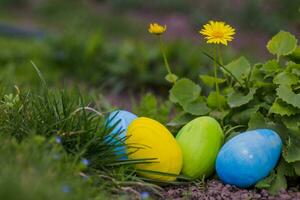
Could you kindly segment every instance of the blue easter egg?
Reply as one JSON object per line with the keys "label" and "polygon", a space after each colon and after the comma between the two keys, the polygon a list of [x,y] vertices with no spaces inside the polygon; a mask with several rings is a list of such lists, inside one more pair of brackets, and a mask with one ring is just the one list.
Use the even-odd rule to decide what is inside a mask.
{"label": "blue easter egg", "polygon": [[132,121],[136,119],[137,117],[136,115],[130,112],[123,110],[117,110],[109,114],[107,121],[107,125],[108,129],[113,127],[113,129],[110,134],[106,137],[105,141],[111,144],[120,145],[115,148],[115,151],[116,155],[120,155],[122,159],[126,159],[127,158],[125,145],[121,145],[122,143],[125,144],[126,133],[129,125]]}
{"label": "blue easter egg", "polygon": [[246,188],[252,186],[260,180],[268,176],[271,171],[276,165],[280,157],[281,153],[282,146],[282,142],[280,138],[277,133],[271,130],[267,129],[259,129],[245,132],[238,135],[229,140],[221,149],[217,157],[216,164],[216,170],[219,177],[224,183],[234,185],[241,188]]}

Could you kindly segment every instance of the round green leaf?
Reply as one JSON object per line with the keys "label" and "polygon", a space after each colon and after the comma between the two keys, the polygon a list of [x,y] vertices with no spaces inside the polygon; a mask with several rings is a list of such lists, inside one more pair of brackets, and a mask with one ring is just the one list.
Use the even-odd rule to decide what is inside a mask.
{"label": "round green leaf", "polygon": [[295,94],[289,86],[283,85],[281,85],[276,89],[278,97],[287,103],[292,105],[293,106],[297,108],[300,108],[300,94]]}
{"label": "round green leaf", "polygon": [[286,85],[290,86],[298,83],[298,81],[299,81],[297,76],[289,72],[284,71],[280,73],[275,76],[273,80],[273,83],[280,85]]}
{"label": "round green leaf", "polygon": [[200,86],[196,84],[192,81],[190,79],[184,78],[175,82],[175,83],[170,91],[170,100],[174,103],[178,103],[182,106],[194,101],[199,97],[201,90]]}
{"label": "round green leaf", "polygon": [[248,76],[249,72],[250,74],[251,66],[248,60],[245,57],[241,57],[231,62],[224,67],[233,74],[239,81],[243,81],[243,78]]}
{"label": "round green leaf", "polygon": [[220,84],[226,82],[226,79],[216,78],[212,76],[206,75],[201,75],[199,76],[203,83],[208,86],[212,88],[214,87],[216,83]]}
{"label": "round green leaf", "polygon": [[224,107],[226,106],[226,99],[223,95],[216,93],[218,92],[212,91],[209,95],[207,99],[207,103],[209,107],[213,108]]}
{"label": "round green leaf", "polygon": [[184,111],[185,111],[193,115],[198,115],[196,116],[208,114],[211,110],[212,109],[208,108],[204,100],[200,98],[198,99],[197,100],[187,104],[183,106]]}
{"label": "round green leaf", "polygon": [[275,60],[271,60],[267,61],[267,62],[263,64],[262,68],[261,68],[264,72],[270,74],[268,73],[273,73],[279,71],[280,67],[278,62]]}
{"label": "round green leaf", "polygon": [[273,113],[276,114],[283,116],[285,115],[289,116],[299,113],[299,110],[288,104],[284,102],[280,99],[276,99],[272,106],[271,107],[269,111],[269,113]]}
{"label": "round green leaf", "polygon": [[281,31],[277,34],[268,42],[267,47],[270,53],[279,56],[291,54],[296,48],[297,46],[297,39],[293,35],[288,32],[282,31]]}
{"label": "round green leaf", "polygon": [[234,92],[228,95],[228,103],[231,108],[233,108],[241,106],[246,104],[251,101],[254,97],[254,95],[256,91],[256,89],[255,88],[251,88],[248,94],[246,95],[244,95],[240,93]]}
{"label": "round green leaf", "polygon": [[175,74],[167,74],[165,77],[166,80],[171,83],[175,83],[178,78]]}

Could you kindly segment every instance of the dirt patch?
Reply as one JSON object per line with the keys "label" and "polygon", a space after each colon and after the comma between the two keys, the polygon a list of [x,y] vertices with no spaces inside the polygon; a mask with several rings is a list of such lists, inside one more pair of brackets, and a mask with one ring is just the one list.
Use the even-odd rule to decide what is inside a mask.
{"label": "dirt patch", "polygon": [[182,199],[186,199],[217,200],[247,200],[251,199],[252,200],[256,199],[265,200],[300,200],[300,196],[299,187],[294,187],[287,190],[281,190],[278,195],[274,196],[270,194],[265,190],[249,189],[251,190],[244,189],[240,189],[236,187],[228,185],[225,185],[219,181],[215,180],[211,180],[207,182],[206,187],[200,187],[195,185],[183,186],[179,187],[175,186],[165,188],[165,191],[163,195],[165,199],[175,199],[179,200]]}

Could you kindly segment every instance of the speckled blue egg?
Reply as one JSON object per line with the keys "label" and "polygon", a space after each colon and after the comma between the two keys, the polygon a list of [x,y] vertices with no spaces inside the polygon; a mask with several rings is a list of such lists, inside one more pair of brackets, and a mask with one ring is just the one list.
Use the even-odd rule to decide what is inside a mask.
{"label": "speckled blue egg", "polygon": [[124,141],[126,137],[127,130],[130,123],[138,117],[134,114],[130,112],[123,110],[117,110],[109,114],[107,121],[107,127],[110,128],[114,127],[114,128],[111,132],[106,138],[105,140],[110,143],[112,144],[120,145],[116,147],[115,150],[116,155],[120,155],[122,160],[127,158],[125,145],[123,146],[120,141]]}
{"label": "speckled blue egg", "polygon": [[280,138],[277,133],[271,130],[267,129],[258,129],[256,130],[248,131],[240,134],[234,137],[227,142],[221,149],[217,157],[216,164],[216,170],[219,177],[224,183],[234,185],[241,188],[246,188],[252,186],[262,179],[269,175],[271,171],[276,165],[280,157],[281,153],[282,146],[282,142]]}

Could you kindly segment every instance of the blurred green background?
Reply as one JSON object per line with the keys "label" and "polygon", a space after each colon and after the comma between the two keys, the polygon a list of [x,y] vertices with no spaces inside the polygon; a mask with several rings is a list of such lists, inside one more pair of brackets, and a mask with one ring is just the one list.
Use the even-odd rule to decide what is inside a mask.
{"label": "blurred green background", "polygon": [[153,0],[149,1],[133,0],[0,0],[0,7],[0,70],[0,81],[15,85],[28,85],[32,87],[40,84],[31,64],[31,60],[40,68],[50,85],[76,86],[87,89],[95,89],[108,94],[129,95],[136,92],[142,92],[152,90],[160,94],[165,93],[169,87],[164,79],[165,71],[156,38],[146,32],[149,22],[159,22],[168,26],[168,30],[164,37],[167,42],[167,53],[173,69],[176,74],[197,80],[199,74],[210,73],[212,63],[200,53],[202,48],[207,48],[202,38],[197,32],[209,19],[226,21],[238,30],[234,40],[228,48],[223,48],[223,54],[225,63],[243,54],[254,62],[265,59],[267,55],[265,45],[269,38],[280,30],[287,30],[297,36],[300,32],[300,25],[299,0],[275,0],[271,1],[255,0],[230,0],[226,1],[218,0]]}

